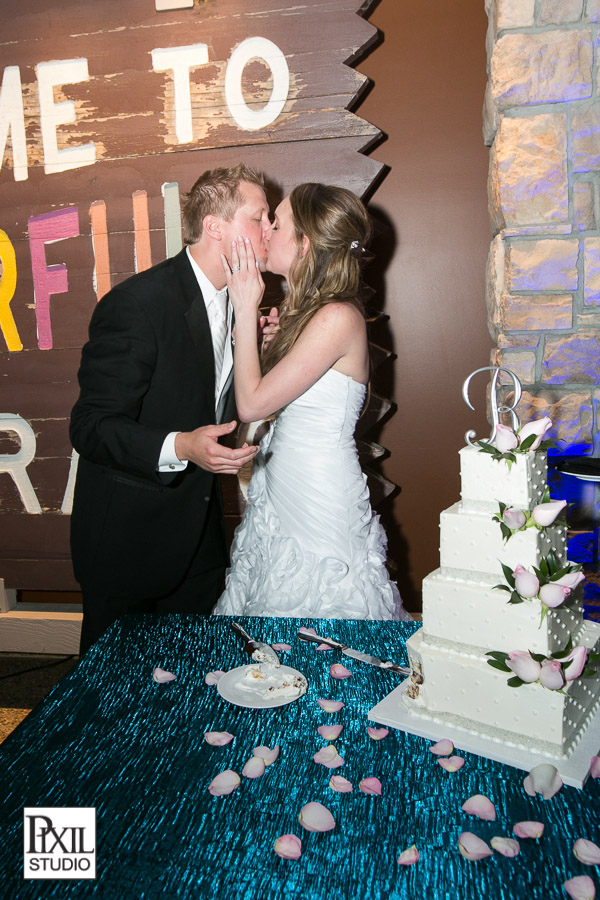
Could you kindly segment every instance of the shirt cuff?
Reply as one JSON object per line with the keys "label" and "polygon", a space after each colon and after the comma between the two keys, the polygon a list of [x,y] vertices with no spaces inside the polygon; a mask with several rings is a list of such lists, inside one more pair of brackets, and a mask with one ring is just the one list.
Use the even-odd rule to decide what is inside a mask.
{"label": "shirt cuff", "polygon": [[182,461],[178,459],[175,450],[175,438],[179,432],[172,432],[167,435],[162,446],[158,464],[157,471],[164,472],[183,471],[187,466],[187,460]]}

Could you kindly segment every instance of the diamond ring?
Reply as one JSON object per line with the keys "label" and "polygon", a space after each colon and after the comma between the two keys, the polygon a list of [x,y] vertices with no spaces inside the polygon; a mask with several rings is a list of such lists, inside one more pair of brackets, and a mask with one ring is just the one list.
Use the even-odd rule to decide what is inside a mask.
{"label": "diamond ring", "polygon": [[240,270],[240,266],[238,265],[234,266],[232,266],[231,269],[232,272],[236,272]]}

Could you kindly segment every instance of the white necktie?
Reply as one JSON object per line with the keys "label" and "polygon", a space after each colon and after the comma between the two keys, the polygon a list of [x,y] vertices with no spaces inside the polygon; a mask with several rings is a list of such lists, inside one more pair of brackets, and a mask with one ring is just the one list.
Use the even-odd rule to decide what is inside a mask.
{"label": "white necktie", "polygon": [[227,292],[225,288],[224,290],[216,292],[213,302],[213,312],[211,326],[211,330],[215,363],[215,383],[216,395],[218,398],[222,366],[225,349],[225,344],[227,333]]}

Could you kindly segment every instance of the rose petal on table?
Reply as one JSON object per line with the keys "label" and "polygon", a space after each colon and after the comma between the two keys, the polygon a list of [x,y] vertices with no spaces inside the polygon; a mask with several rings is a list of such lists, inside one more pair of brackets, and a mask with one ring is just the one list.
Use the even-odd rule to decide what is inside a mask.
{"label": "rose petal on table", "polygon": [[153,670],[152,676],[155,682],[160,683],[167,683],[172,681],[176,679],[176,675],[172,673],[157,667]]}
{"label": "rose petal on table", "polygon": [[206,684],[211,686],[216,684],[219,680],[226,672],[219,670],[208,672],[204,679]]}
{"label": "rose petal on table", "polygon": [[467,799],[462,805],[461,809],[468,814],[476,816],[482,820],[493,821],[496,819],[496,810],[494,805],[491,800],[485,796],[480,794],[476,794]]}
{"label": "rose petal on table", "polygon": [[464,758],[455,756],[448,758],[440,758],[436,760],[438,764],[448,772],[455,772],[459,770],[463,766],[465,762]]}
{"label": "rose petal on table", "polygon": [[265,771],[265,762],[263,758],[256,756],[252,756],[245,764],[242,770],[242,776],[252,779],[261,777]]}
{"label": "rose petal on table", "polygon": [[477,836],[469,832],[463,832],[459,837],[458,842],[459,850],[462,856],[467,859],[473,861],[477,861],[493,855],[493,851],[490,848],[487,843]]}
{"label": "rose petal on table", "polygon": [[406,866],[412,865],[419,861],[420,855],[415,844],[414,843],[411,847],[401,852],[401,853],[397,860],[398,864]]}
{"label": "rose petal on table", "polygon": [[318,727],[318,733],[326,740],[332,741],[338,738],[343,729],[343,724],[335,724],[333,725],[322,725]]}
{"label": "rose petal on table", "polygon": [[317,634],[316,629],[315,629],[311,627],[303,627],[303,626],[299,628],[299,632],[303,633],[307,633],[315,635]]}
{"label": "rose petal on table", "polygon": [[595,900],[596,895],[596,891],[594,883],[590,876],[585,875],[572,878],[564,882],[563,886],[566,891],[573,900]]}
{"label": "rose petal on table", "polygon": [[302,851],[302,841],[295,835],[291,834],[287,834],[279,837],[274,844],[274,850],[277,855],[284,859],[289,859],[294,860],[300,858]]}
{"label": "rose petal on table", "polygon": [[229,743],[233,740],[234,736],[233,734],[226,732],[209,732],[204,734],[204,738],[207,743],[213,746],[223,746]]}
{"label": "rose petal on table", "polygon": [[333,775],[329,782],[329,787],[333,790],[337,792],[344,793],[353,791],[353,786],[351,782],[342,776],[337,775]]}
{"label": "rose petal on table", "polygon": [[276,761],[280,753],[280,746],[276,745],[273,749],[263,745],[253,748],[253,756],[263,759],[267,767]]}
{"label": "rose petal on table", "polygon": [[319,802],[314,801],[306,804],[302,807],[299,816],[299,822],[308,832],[324,832],[334,829],[336,824],[333,816],[329,810]]}
{"label": "rose petal on table", "polygon": [[318,645],[314,648],[318,651],[332,651],[334,648],[328,644],[322,643]]}
{"label": "rose petal on table", "polygon": [[331,699],[318,699],[317,702],[324,711],[328,713],[334,713],[339,711],[345,706],[344,702],[340,701],[335,701]]}
{"label": "rose petal on table", "polygon": [[273,649],[279,652],[286,652],[292,649],[290,644],[286,643],[275,643],[271,645]]}
{"label": "rose petal on table", "polygon": [[214,777],[209,785],[208,790],[214,796],[218,796],[227,795],[231,793],[239,787],[241,783],[241,779],[239,775],[232,770],[228,769]]}
{"label": "rose petal on table", "polygon": [[335,746],[330,744],[320,750],[313,756],[313,760],[317,763],[329,768],[336,768],[344,764],[344,759],[339,754]]}
{"label": "rose petal on table", "polygon": [[600,756],[592,756],[590,763],[590,773],[591,777],[595,779],[600,778]]}
{"label": "rose petal on table", "polygon": [[385,728],[378,728],[367,726],[367,732],[370,737],[374,740],[378,741],[383,739],[389,734],[389,730]]}
{"label": "rose petal on table", "polygon": [[352,674],[353,673],[340,663],[330,665],[330,672],[331,676],[337,679],[345,679],[351,677]]}
{"label": "rose petal on table", "polygon": [[536,839],[542,836],[545,827],[543,823],[532,821],[524,821],[516,823],[513,827],[513,833],[520,838],[531,838]]}
{"label": "rose petal on table", "polygon": [[338,754],[337,748],[333,745],[328,745],[322,748],[313,755],[313,760],[320,764],[324,764],[334,759]]}
{"label": "rose petal on table", "polygon": [[491,839],[490,843],[493,849],[502,855],[511,858],[517,856],[520,851],[520,845],[515,839],[500,836],[496,836]]}
{"label": "rose petal on table", "polygon": [[454,747],[453,742],[449,739],[442,739],[433,745],[429,747],[430,752],[436,755],[443,756],[447,756],[454,752]]}
{"label": "rose petal on table", "polygon": [[366,794],[370,794],[381,795],[382,791],[382,786],[380,780],[376,777],[367,777],[369,778],[362,779],[359,784],[359,789]]}
{"label": "rose petal on table", "polygon": [[573,846],[573,852],[576,858],[582,863],[586,865],[600,865],[600,847],[593,842],[585,839],[578,839]]}
{"label": "rose petal on table", "polygon": [[547,763],[542,763],[533,768],[523,782],[523,786],[527,794],[532,797],[539,793],[541,794],[544,800],[550,799],[562,788],[563,782],[555,766]]}

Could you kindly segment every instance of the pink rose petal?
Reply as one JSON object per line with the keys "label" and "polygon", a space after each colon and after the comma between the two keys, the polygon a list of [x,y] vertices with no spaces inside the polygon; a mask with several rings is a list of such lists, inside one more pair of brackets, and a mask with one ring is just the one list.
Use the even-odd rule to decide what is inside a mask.
{"label": "pink rose petal", "polygon": [[172,681],[176,679],[176,675],[170,672],[161,669],[157,667],[153,670],[152,676],[155,682],[160,683],[167,683]]}
{"label": "pink rose petal", "polygon": [[438,764],[448,772],[455,772],[459,770],[463,766],[465,762],[464,758],[455,756],[448,758],[441,758],[436,760]]}
{"label": "pink rose petal", "polygon": [[307,633],[315,635],[317,634],[316,629],[315,629],[311,627],[303,627],[303,626],[299,628],[299,632],[303,633]]}
{"label": "pink rose petal", "polygon": [[398,864],[407,866],[412,865],[419,861],[420,855],[415,844],[414,843],[411,847],[401,853],[397,860]]}
{"label": "pink rose petal", "polygon": [[253,749],[253,756],[258,757],[263,759],[267,767],[276,761],[279,756],[280,750],[279,744],[272,749],[266,746],[258,746]]}
{"label": "pink rose petal", "polygon": [[220,796],[230,794],[240,786],[241,780],[239,775],[232,770],[228,769],[216,776],[209,785],[208,790],[214,796]]}
{"label": "pink rose petal", "polygon": [[563,886],[566,891],[573,900],[595,900],[596,895],[596,891],[594,883],[590,876],[585,875],[572,878],[564,882]]}
{"label": "pink rose petal", "polygon": [[383,739],[389,734],[389,730],[385,728],[378,728],[367,726],[367,732],[370,737],[374,740],[378,741]]}
{"label": "pink rose petal", "polygon": [[337,679],[345,679],[351,677],[352,674],[353,673],[340,663],[330,665],[330,672],[331,676]]}
{"label": "pink rose petal", "polygon": [[528,838],[536,839],[542,836],[545,827],[543,823],[532,821],[523,821],[515,824],[513,827],[513,831],[516,836],[523,839]]}
{"label": "pink rose petal", "polygon": [[600,756],[592,756],[590,763],[590,773],[591,777],[595,779],[600,778]]}
{"label": "pink rose petal", "polygon": [[520,851],[520,845],[515,839],[498,836],[494,836],[490,841],[492,848],[503,856],[511,858],[517,856]]}
{"label": "pink rose petal", "polygon": [[334,740],[338,738],[343,729],[343,724],[336,724],[334,725],[323,725],[318,727],[318,733],[326,740],[330,741]]}
{"label": "pink rose petal", "polygon": [[317,702],[324,711],[328,713],[334,713],[339,711],[345,706],[344,702],[340,701],[335,701],[331,699],[318,699]]}
{"label": "pink rose petal", "polygon": [[207,743],[214,746],[223,746],[231,742],[234,738],[233,734],[226,732],[209,732],[204,734],[204,738]]}
{"label": "pink rose petal", "polygon": [[330,744],[320,750],[313,756],[313,760],[317,763],[329,768],[337,768],[344,764],[344,759],[339,754],[334,745]]}
{"label": "pink rose petal", "polygon": [[552,798],[563,786],[563,782],[555,766],[547,763],[542,763],[533,768],[523,782],[523,786],[527,794],[533,797],[539,792],[545,800]]}
{"label": "pink rose petal", "polygon": [[252,779],[261,777],[265,771],[265,762],[263,758],[256,756],[252,756],[245,764],[242,770],[242,776]]}
{"label": "pink rose petal", "polygon": [[573,846],[573,853],[578,860],[585,865],[600,865],[600,847],[593,842],[585,839],[578,839]]}
{"label": "pink rose petal", "polygon": [[446,756],[450,754],[454,751],[454,747],[453,742],[449,739],[442,739],[435,744],[430,746],[429,750],[434,754],[441,756]]}
{"label": "pink rose petal", "polygon": [[476,794],[467,799],[462,805],[461,809],[468,814],[476,816],[481,819],[488,821],[492,821],[496,819],[496,812],[494,804],[485,795]]}
{"label": "pink rose petal", "polygon": [[369,778],[362,779],[359,784],[359,788],[363,793],[381,795],[382,791],[382,786],[380,780],[376,777],[367,777]]}
{"label": "pink rose petal", "polygon": [[332,651],[334,648],[328,644],[322,643],[318,645],[314,648],[318,651]]}
{"label": "pink rose petal", "polygon": [[329,787],[336,792],[345,793],[353,791],[353,786],[351,782],[342,776],[337,775],[333,775],[329,782]]}
{"label": "pink rose petal", "polygon": [[286,652],[292,649],[290,644],[286,643],[275,643],[271,645],[273,649],[279,652]]}
{"label": "pink rose petal", "polygon": [[283,859],[295,860],[301,857],[302,849],[302,841],[295,835],[291,834],[287,834],[279,837],[274,844],[274,852]]}
{"label": "pink rose petal", "polygon": [[299,822],[308,832],[323,832],[331,830],[335,828],[335,820],[332,814],[325,806],[318,802],[309,802],[302,807],[299,816]]}
{"label": "pink rose petal", "polygon": [[458,839],[459,850],[462,856],[467,859],[473,861],[477,861],[493,855],[493,852],[487,844],[481,839],[475,835],[469,832],[463,832]]}
{"label": "pink rose petal", "polygon": [[212,686],[216,684],[219,680],[225,673],[221,670],[217,670],[212,672],[207,673],[204,680],[206,684]]}

